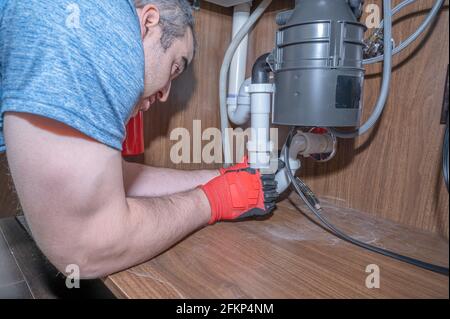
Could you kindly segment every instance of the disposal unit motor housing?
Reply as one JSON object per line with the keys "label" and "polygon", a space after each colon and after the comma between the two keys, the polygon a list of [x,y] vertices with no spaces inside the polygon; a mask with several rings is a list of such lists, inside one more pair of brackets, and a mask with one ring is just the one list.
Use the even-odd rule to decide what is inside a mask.
{"label": "disposal unit motor housing", "polygon": [[276,90],[274,99],[273,116],[273,124],[284,125],[335,127],[350,127],[359,125],[362,103],[363,87],[365,71],[363,67],[363,54],[365,26],[358,21],[347,0],[298,0],[294,10],[280,14],[276,22],[281,26],[276,37],[276,47],[269,62],[274,72]]}

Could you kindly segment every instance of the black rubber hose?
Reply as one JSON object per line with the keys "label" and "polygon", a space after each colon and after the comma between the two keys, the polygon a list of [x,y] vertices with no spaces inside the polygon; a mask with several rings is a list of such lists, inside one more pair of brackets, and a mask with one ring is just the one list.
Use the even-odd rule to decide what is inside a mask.
{"label": "black rubber hose", "polygon": [[443,146],[442,153],[442,165],[443,175],[446,187],[447,187],[447,191],[449,191],[449,124],[447,120],[447,124],[445,133]]}

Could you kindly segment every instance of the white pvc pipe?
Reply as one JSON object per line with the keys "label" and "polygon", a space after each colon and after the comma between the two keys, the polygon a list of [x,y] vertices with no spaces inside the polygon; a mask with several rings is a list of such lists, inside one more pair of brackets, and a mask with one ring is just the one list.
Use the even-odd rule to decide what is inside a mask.
{"label": "white pvc pipe", "polygon": [[[248,33],[243,39],[237,49],[233,57],[231,64],[229,76],[229,81],[228,98],[236,98],[236,106],[237,104],[237,96],[239,92],[241,86],[245,79],[246,68],[248,47]],[[233,19],[232,34],[233,40],[239,31],[247,21],[250,15],[251,3],[244,3],[234,7]]]}
{"label": "white pvc pipe", "polygon": [[[293,137],[290,148],[289,159],[288,159],[290,164],[292,175],[295,176],[296,172],[301,166],[301,162],[297,158],[300,152],[306,148],[306,142],[304,138],[300,138],[299,133]],[[290,184],[290,180],[285,167],[285,168],[281,170],[276,174],[275,179],[277,183],[277,193],[280,194],[284,192],[288,188]],[[284,145],[280,158],[282,161],[286,162],[284,154],[284,150],[285,146]]]}
{"label": "white pvc pipe", "polygon": [[[334,149],[334,145],[333,136],[326,134],[318,134],[298,132],[293,138],[291,142],[290,149],[289,158],[292,175],[295,175],[297,171],[301,166],[300,161],[296,158],[300,155],[308,156],[314,154],[332,153]],[[284,168],[277,173],[275,179],[277,182],[277,192],[280,194],[286,190],[290,184],[290,180],[286,171],[288,168]],[[283,148],[280,159],[285,162],[284,153],[284,148]]]}
{"label": "white pvc pipe", "polygon": [[251,83],[251,78],[249,78],[243,82],[240,89],[238,94],[237,101],[233,98],[229,98],[227,102],[228,106],[228,116],[230,121],[236,125],[242,125],[248,122],[250,115],[251,108],[250,107],[251,103],[249,94],[246,90]]}
{"label": "white pvc pipe", "polygon": [[[290,185],[290,181],[289,177],[287,173],[287,168],[284,168],[277,173],[275,177],[275,181],[277,182],[277,190],[276,190],[278,194],[282,194],[289,186]],[[292,175],[296,176],[295,175],[297,171],[301,167],[301,163],[300,161],[296,159],[297,155],[296,153],[295,158],[290,157],[290,164]],[[285,162],[284,155],[281,155],[280,159]]]}
{"label": "white pvc pipe", "polygon": [[270,140],[270,116],[273,88],[273,84],[252,84],[249,90],[251,98],[251,138],[248,144],[249,158],[251,167],[257,169],[266,169],[270,168],[270,156],[272,149],[272,144]]}

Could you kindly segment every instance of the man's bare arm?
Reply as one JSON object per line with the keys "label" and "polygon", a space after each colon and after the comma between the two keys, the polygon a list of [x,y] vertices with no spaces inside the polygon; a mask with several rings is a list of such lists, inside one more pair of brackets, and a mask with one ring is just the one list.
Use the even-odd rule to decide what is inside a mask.
{"label": "man's bare arm", "polygon": [[206,170],[186,171],[163,168],[157,168],[135,163],[130,163],[123,160],[123,175],[126,195],[132,197],[157,197],[170,195],[191,190],[201,185],[205,184],[215,177],[219,176],[219,170]]}
{"label": "man's bare arm", "polygon": [[56,267],[63,272],[68,264],[78,264],[83,278],[95,278],[119,271],[147,260],[162,252],[190,233],[207,224],[211,214],[208,200],[201,189],[161,198],[134,198],[126,197],[123,182],[121,153],[90,139],[72,128],[55,121],[32,115],[7,112],[4,118],[4,129],[8,160],[14,182],[24,211],[38,245]]}

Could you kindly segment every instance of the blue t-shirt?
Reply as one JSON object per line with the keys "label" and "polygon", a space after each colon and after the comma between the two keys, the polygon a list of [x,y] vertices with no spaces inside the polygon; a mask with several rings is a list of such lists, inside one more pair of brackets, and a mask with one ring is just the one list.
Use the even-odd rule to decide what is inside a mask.
{"label": "blue t-shirt", "polygon": [[144,56],[138,17],[132,0],[29,0],[25,1],[9,0],[0,0],[0,152],[5,151],[3,135],[3,114],[8,111],[31,113],[56,120],[64,123],[92,138],[120,151],[125,135],[125,125],[129,118],[144,89]]}

